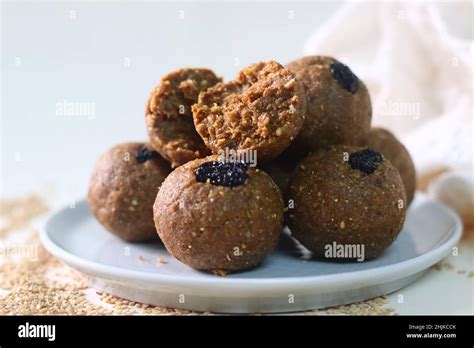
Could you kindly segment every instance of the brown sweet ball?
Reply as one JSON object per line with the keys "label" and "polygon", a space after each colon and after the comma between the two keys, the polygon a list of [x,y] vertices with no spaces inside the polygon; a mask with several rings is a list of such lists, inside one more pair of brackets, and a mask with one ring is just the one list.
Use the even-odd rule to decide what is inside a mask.
{"label": "brown sweet ball", "polygon": [[[377,257],[396,239],[404,223],[406,207],[406,197],[404,187],[397,169],[374,150],[351,146],[339,145],[321,149],[311,154],[300,163],[292,176],[288,191],[288,197],[294,201],[294,207],[289,206],[289,224],[292,235],[319,258],[350,260],[356,259],[360,261]],[[351,251],[361,251],[362,255],[350,255]],[[338,255],[341,248],[348,253]]]}
{"label": "brown sweet ball", "polygon": [[321,56],[308,56],[289,63],[285,66],[295,74],[297,78],[303,85],[306,97],[306,116],[302,130],[291,146],[290,151],[299,158],[303,158],[310,152],[329,145],[340,144],[363,146],[367,144],[372,114],[372,108],[369,93],[363,82],[351,71],[349,67],[331,57]]}
{"label": "brown sweet ball", "polygon": [[173,171],[164,182],[159,191],[154,206],[154,218],[157,231],[170,254],[190,267],[219,274],[247,269],[260,263],[275,246],[282,230],[283,212],[283,204],[280,192],[268,175],[261,170],[241,162],[229,162],[219,161],[219,157],[215,155],[189,162]]}
{"label": "brown sweet ball", "polygon": [[153,203],[159,187],[171,170],[169,163],[162,158],[157,152],[153,151],[150,145],[141,143],[125,143],[116,146],[105,153],[96,164],[89,183],[88,198],[90,209],[97,219],[108,231],[121,238],[128,241],[143,241],[156,238],[156,232],[153,220]]}
{"label": "brown sweet ball", "polygon": [[416,188],[416,173],[413,161],[407,149],[392,133],[385,129],[381,128],[373,128],[370,133],[369,138],[369,146],[380,153],[397,168],[399,172],[406,191],[408,206],[412,202]]}
{"label": "brown sweet ball", "polygon": [[148,136],[153,147],[157,151],[175,167],[194,159],[204,157],[211,153],[195,130],[192,115],[191,106],[197,102],[199,93],[221,81],[211,70],[200,68],[184,68],[172,72],[162,78],[160,82],[151,93],[148,99],[145,115]]}
{"label": "brown sweet ball", "polygon": [[303,125],[305,105],[305,99],[302,86],[291,72],[275,61],[257,63],[247,67],[240,71],[235,80],[227,83],[220,83],[200,94],[199,102],[192,107],[196,129],[206,144],[214,154],[218,154],[220,150],[227,148],[238,151],[257,151],[258,161],[266,161],[276,157],[294,140]]}

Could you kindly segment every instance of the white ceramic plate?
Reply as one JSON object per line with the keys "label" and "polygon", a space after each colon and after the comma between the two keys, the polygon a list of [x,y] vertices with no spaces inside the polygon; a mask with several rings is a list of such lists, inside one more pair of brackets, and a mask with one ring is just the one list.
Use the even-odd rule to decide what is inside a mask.
{"label": "white ceramic plate", "polygon": [[[135,244],[124,242],[110,234],[93,218],[85,201],[76,204],[75,208],[64,208],[51,216],[41,234],[42,242],[48,251],[67,264],[83,272],[91,286],[97,289],[129,300],[161,306],[203,311],[238,313],[269,312],[290,312],[320,308],[357,302],[393,292],[411,283],[420,277],[426,269],[446,257],[459,240],[462,232],[462,225],[458,216],[442,205],[422,199],[418,196],[410,208],[404,228],[397,240],[379,259],[361,263],[334,263],[305,259],[305,254],[291,238],[284,234],[276,251],[266,259],[261,266],[249,271],[221,277],[194,270],[172,258],[160,242]],[[156,258],[162,258],[167,263],[160,265]]]}

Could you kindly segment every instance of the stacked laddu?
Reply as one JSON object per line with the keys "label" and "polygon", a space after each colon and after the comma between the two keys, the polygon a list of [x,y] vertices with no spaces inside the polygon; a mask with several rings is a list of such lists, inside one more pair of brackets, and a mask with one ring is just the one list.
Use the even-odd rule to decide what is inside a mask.
{"label": "stacked laddu", "polygon": [[386,129],[371,129],[372,108],[367,88],[347,66],[331,57],[311,56],[294,61],[284,66],[274,61],[256,63],[242,69],[232,81],[224,82],[209,69],[183,68],[167,74],[152,91],[147,102],[145,116],[149,142],[120,144],[111,149],[98,161],[90,182],[88,197],[92,212],[107,230],[126,241],[144,241],[159,236],[169,253],[188,266],[221,275],[258,266],[275,247],[283,229],[285,212],[292,235],[318,258],[332,259],[326,252],[328,245],[364,245],[365,259],[376,258],[396,239],[403,226],[407,206],[412,200],[415,188],[415,170],[407,149]]}

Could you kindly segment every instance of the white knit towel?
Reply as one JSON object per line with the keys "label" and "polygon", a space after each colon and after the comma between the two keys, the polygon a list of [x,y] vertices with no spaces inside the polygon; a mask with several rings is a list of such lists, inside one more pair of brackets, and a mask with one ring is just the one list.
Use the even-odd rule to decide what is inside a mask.
{"label": "white knit towel", "polygon": [[354,72],[365,82],[370,92],[374,110],[373,125],[387,128],[393,131],[407,147],[413,157],[419,176],[424,176],[448,166],[449,172],[433,182],[429,190],[431,195],[463,213],[474,207],[473,142],[473,86],[474,82],[473,65],[473,2],[468,1],[451,3],[389,2],[359,2],[346,4],[307,40],[304,50],[305,55],[330,55],[349,65]]}

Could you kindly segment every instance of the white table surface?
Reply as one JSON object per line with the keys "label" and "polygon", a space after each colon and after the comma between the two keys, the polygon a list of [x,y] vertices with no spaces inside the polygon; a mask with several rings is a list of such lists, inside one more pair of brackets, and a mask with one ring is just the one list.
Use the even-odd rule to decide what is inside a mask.
{"label": "white table surface", "polygon": [[[92,167],[100,154],[116,143],[146,139],[143,115],[147,95],[163,74],[181,66],[207,66],[226,79],[231,79],[242,66],[261,60],[273,59],[285,63],[300,56],[306,38],[340,6],[339,2],[309,3],[274,2],[242,3],[203,2],[156,2],[138,3],[110,1],[106,2],[2,3],[1,96],[1,152],[0,191],[3,198],[34,192],[47,196],[54,208],[84,196]],[[416,283],[389,297],[391,307],[401,314],[474,314],[473,278],[458,274],[456,270],[473,270],[473,248],[461,248],[462,252],[446,261],[454,265],[454,270],[432,270]],[[65,102],[94,105],[95,114],[66,116],[57,113],[58,104]]]}

